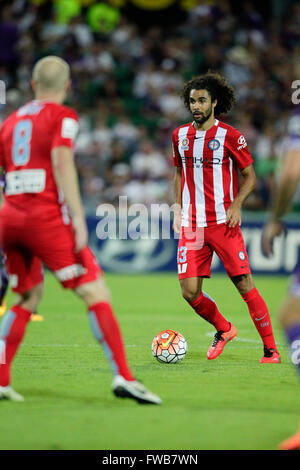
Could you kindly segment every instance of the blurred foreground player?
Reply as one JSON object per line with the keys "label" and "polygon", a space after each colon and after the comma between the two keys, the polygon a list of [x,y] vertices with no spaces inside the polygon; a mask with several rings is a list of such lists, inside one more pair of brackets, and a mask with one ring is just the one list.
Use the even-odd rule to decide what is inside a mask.
{"label": "blurred foreground player", "polygon": [[[5,258],[0,248],[0,271],[1,269],[0,278],[0,317],[5,315],[6,310],[6,295],[9,285],[9,281],[8,276],[5,265]],[[5,188],[5,179],[3,176],[0,180],[0,209],[3,203],[3,191]],[[43,316],[37,313],[38,312],[33,312],[30,317],[30,321],[36,321],[38,322],[43,321]]]}
{"label": "blurred foreground player", "polygon": [[[8,287],[8,278],[7,273],[5,268],[5,264],[4,257],[0,248],[0,271],[1,269],[0,278],[0,317],[3,316],[6,310],[6,302],[5,300],[6,294]],[[0,179],[0,209],[4,201],[3,200],[4,178],[5,177],[3,177],[1,178]]]}
{"label": "blurred foreground player", "polygon": [[[229,276],[247,305],[251,317],[263,343],[264,353],[260,363],[279,363],[281,359],[275,343],[268,308],[255,286],[252,277],[241,229],[241,210],[243,203],[255,186],[256,178],[245,138],[238,130],[218,120],[214,117],[229,111],[234,101],[234,91],[225,78],[216,73],[207,73],[186,83],[183,90],[183,99],[185,105],[193,115],[193,122],[178,127],[173,134],[173,144],[175,172],[174,187],[176,207],[174,218],[174,230],[180,234],[178,249],[178,272],[183,297],[200,317],[204,318],[216,328],[217,332],[207,354],[209,360],[215,359],[222,353],[224,346],[236,336],[238,330],[220,312],[214,300],[202,290],[203,279],[210,276],[212,257],[215,251],[220,258]],[[238,189],[238,169],[244,179]]]}
{"label": "blurred foreground player", "polygon": [[[262,238],[262,250],[265,255],[269,256],[273,254],[273,240],[284,231],[284,226],[280,221],[281,217],[288,212],[289,207],[300,181],[300,105],[298,109],[294,112],[289,121],[285,152],[277,188],[275,193],[274,198],[270,221],[264,227]],[[290,347],[292,363],[296,366],[300,377],[300,265],[298,264],[291,282],[289,291],[281,308],[279,316],[280,321]],[[293,450],[300,449],[300,429],[295,435],[289,438],[280,445],[280,448],[284,450]]]}
{"label": "blurred foreground player", "polygon": [[86,304],[92,333],[102,345],[114,375],[112,389],[116,396],[132,398],[141,403],[161,404],[161,399],[135,380],[127,363],[121,333],[110,303],[110,296],[97,261],[87,244],[88,234],[78,187],[77,175],[73,159],[73,144],[78,128],[78,117],[74,110],[62,105],[67,92],[70,88],[69,69],[68,64],[58,57],[49,56],[42,59],[34,66],[32,84],[36,99],[26,104],[14,113],[3,123],[0,134],[0,166],[5,171],[6,183],[5,200],[1,212],[0,243],[5,253],[11,288],[20,296],[19,302],[6,312],[1,324],[0,334],[0,397],[22,402],[23,397],[12,389],[10,374],[11,364],[24,335],[31,313],[35,311],[42,295],[43,285],[42,263],[47,265],[64,287],[74,290]]}

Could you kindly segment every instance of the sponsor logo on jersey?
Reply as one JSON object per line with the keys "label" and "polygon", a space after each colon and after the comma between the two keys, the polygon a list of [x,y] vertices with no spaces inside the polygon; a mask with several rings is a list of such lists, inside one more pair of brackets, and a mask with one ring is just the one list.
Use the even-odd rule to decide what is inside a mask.
{"label": "sponsor logo on jersey", "polygon": [[79,126],[78,122],[74,119],[67,117],[65,117],[62,121],[61,136],[64,138],[69,138],[73,140],[74,140],[77,134],[79,127]]}
{"label": "sponsor logo on jersey", "polygon": [[240,251],[238,255],[240,260],[245,260],[246,256],[244,252],[242,251]]}
{"label": "sponsor logo on jersey", "polygon": [[237,151],[238,149],[238,151],[247,146],[247,143],[245,138],[242,134],[238,139],[237,143],[238,143]]}
{"label": "sponsor logo on jersey", "polygon": [[183,138],[181,141],[180,145],[183,150],[188,150],[189,148],[189,139],[187,138]]}
{"label": "sponsor logo on jersey", "polygon": [[185,162],[187,167],[189,167],[193,166],[197,168],[201,167],[208,167],[212,168],[214,164],[215,165],[221,164],[221,159],[216,157],[211,158],[210,156],[198,157],[193,157],[184,155],[183,157],[182,155],[182,161],[184,164]]}
{"label": "sponsor logo on jersey", "polygon": [[217,139],[213,139],[208,142],[208,146],[210,150],[215,150],[219,149],[220,145],[220,143]]}

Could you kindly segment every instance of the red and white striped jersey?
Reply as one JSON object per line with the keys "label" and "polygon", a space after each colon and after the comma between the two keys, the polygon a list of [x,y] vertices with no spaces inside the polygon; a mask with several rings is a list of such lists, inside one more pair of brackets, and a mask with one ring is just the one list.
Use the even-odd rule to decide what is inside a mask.
{"label": "red and white striped jersey", "polygon": [[173,133],[172,137],[174,166],[182,167],[182,227],[192,226],[205,227],[211,225],[224,223],[226,219],[226,212],[238,192],[238,169],[242,170],[254,162],[248,150],[245,138],[238,130],[229,125],[215,119],[215,124],[207,131],[196,130],[192,122],[178,127]]}

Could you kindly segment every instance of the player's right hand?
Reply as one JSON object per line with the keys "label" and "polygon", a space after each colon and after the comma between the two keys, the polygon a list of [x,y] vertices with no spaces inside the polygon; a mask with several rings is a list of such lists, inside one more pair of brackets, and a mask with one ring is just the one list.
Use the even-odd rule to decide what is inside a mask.
{"label": "player's right hand", "polygon": [[88,233],[87,226],[85,220],[80,217],[79,217],[74,216],[72,220],[73,227],[75,235],[75,251],[78,252],[80,251],[87,245],[88,241]]}
{"label": "player's right hand", "polygon": [[180,234],[181,226],[181,215],[175,215],[174,218],[173,225],[173,229],[175,233]]}

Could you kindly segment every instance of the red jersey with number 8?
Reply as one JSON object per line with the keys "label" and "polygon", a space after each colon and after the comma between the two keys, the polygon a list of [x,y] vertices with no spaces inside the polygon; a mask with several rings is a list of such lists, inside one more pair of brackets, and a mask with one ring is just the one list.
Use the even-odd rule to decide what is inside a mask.
{"label": "red jersey with number 8", "polygon": [[55,147],[62,146],[73,148],[74,142],[78,129],[78,116],[74,110],[66,106],[47,101],[34,100],[24,105],[6,119],[2,125],[0,133],[0,167],[4,168],[6,175],[5,203],[6,209],[12,207],[28,214],[32,217],[38,217],[40,221],[64,216],[64,200],[57,187],[52,170],[51,152]]}

